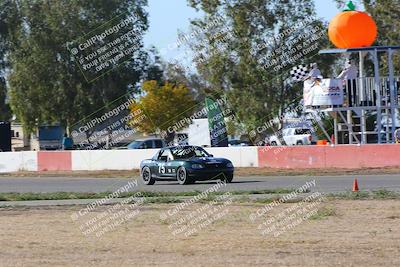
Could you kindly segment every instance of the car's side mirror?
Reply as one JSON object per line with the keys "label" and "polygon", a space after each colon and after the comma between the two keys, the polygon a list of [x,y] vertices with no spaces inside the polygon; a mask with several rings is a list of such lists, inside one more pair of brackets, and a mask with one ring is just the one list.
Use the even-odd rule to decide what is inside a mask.
{"label": "car's side mirror", "polygon": [[209,154],[210,157],[214,157],[214,155],[213,154]]}

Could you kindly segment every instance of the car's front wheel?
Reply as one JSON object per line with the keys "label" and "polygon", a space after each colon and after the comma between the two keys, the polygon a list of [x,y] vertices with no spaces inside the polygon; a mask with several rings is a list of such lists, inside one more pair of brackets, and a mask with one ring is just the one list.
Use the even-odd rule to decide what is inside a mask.
{"label": "car's front wheel", "polygon": [[152,177],[150,168],[148,167],[144,167],[142,170],[142,179],[144,183],[144,184],[149,185],[153,185],[155,182],[155,178]]}
{"label": "car's front wheel", "polygon": [[179,184],[183,185],[192,183],[192,180],[189,178],[186,170],[185,167],[179,167],[177,171],[177,180]]}
{"label": "car's front wheel", "polygon": [[233,174],[225,174],[221,180],[222,181],[226,182],[227,183],[232,183],[233,179]]}

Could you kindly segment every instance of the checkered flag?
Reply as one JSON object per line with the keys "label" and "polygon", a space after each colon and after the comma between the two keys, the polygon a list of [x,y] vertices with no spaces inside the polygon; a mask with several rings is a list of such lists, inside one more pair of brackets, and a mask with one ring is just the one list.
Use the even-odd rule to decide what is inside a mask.
{"label": "checkered flag", "polygon": [[290,73],[291,76],[293,81],[298,82],[304,81],[310,73],[313,63],[306,65],[300,65],[293,67]]}

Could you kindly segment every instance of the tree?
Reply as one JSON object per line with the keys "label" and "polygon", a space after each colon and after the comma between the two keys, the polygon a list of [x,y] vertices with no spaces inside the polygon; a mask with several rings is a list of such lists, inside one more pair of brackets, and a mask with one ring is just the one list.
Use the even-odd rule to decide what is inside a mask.
{"label": "tree", "polygon": [[[163,85],[159,85],[158,82],[153,80],[154,81],[145,81],[142,87],[145,94],[140,100],[135,102],[131,107],[132,120],[131,121],[131,126],[144,133],[148,134],[161,132],[164,138],[169,142],[173,139],[176,131],[181,129],[189,124],[190,117],[196,107],[196,103],[189,89],[185,86],[181,84],[175,85],[169,82],[165,82]],[[179,123],[182,119],[184,123]]]}
{"label": "tree", "polygon": [[11,111],[8,103],[6,103],[7,95],[7,87],[4,70],[9,67],[5,58],[6,53],[9,47],[9,41],[7,37],[10,29],[18,19],[18,16],[14,12],[16,3],[10,0],[4,0],[0,5],[0,120],[7,120],[11,119]]}
{"label": "tree", "polygon": [[[376,44],[384,46],[398,45],[400,34],[397,30],[400,26],[400,12],[399,8],[400,2],[399,0],[364,0],[359,2],[361,2],[362,6],[356,6],[356,9],[359,10],[365,9],[366,12],[370,14],[375,21],[377,25],[378,29],[378,34]],[[339,8],[343,8],[348,0],[336,0]]]}
{"label": "tree", "polygon": [[[400,4],[400,0],[381,0],[377,1],[373,0],[364,0],[359,2],[361,2],[362,6],[356,6],[357,10],[365,9],[366,12],[370,14],[377,24],[378,32],[377,40],[374,45],[381,46],[395,46],[399,45],[400,33],[397,29],[400,29],[400,12],[399,8]],[[388,72],[387,59],[386,55],[380,54],[380,60],[382,73],[380,74],[386,76]],[[396,72],[400,71],[400,54],[397,50],[393,57],[393,64]],[[366,61],[367,73],[372,74],[374,73],[371,59]],[[336,0],[340,9],[343,7],[347,1],[341,0]]]}
{"label": "tree", "polygon": [[166,63],[164,67],[164,72],[165,80],[177,85],[181,84],[189,88],[197,102],[203,102],[207,93],[211,93],[210,92],[204,80],[196,73],[190,72],[180,65],[171,63]]}
{"label": "tree", "polygon": [[6,102],[6,95],[7,91],[6,84],[4,79],[0,77],[0,121],[6,121],[10,120],[11,116],[10,108]]}
{"label": "tree", "polygon": [[154,80],[158,82],[160,84],[162,84],[164,80],[164,64],[158,52],[155,47],[151,47],[151,48],[148,54],[148,62],[146,70],[145,79],[146,80]]}
{"label": "tree", "polygon": [[[386,0],[378,1],[364,0],[363,2],[366,10],[374,19],[377,25],[378,29],[378,35],[376,45],[385,46],[395,46],[399,45],[400,35],[398,30],[400,26],[400,10],[399,12],[400,0]],[[400,54],[397,49],[393,56],[393,66],[397,74],[400,70]],[[388,72],[387,57],[385,56],[381,58],[382,71],[381,75],[387,76]]]}
{"label": "tree", "polygon": [[167,81],[176,85],[183,85],[189,88],[196,100],[200,102],[204,100],[207,90],[207,86],[201,77],[196,73],[188,71],[183,65],[178,62],[167,62],[163,61],[156,49],[157,48],[152,47],[148,54],[148,65],[146,71],[145,80],[155,80],[161,85]]}
{"label": "tree", "polygon": [[400,35],[399,31],[395,30],[400,28],[400,9],[399,11],[400,1],[398,0],[383,0],[377,1],[365,0],[363,1],[366,11],[373,17],[377,24],[379,32],[377,42],[380,45],[387,45],[385,46],[394,45],[398,45]]}
{"label": "tree", "polygon": [[[10,103],[13,111],[22,122],[28,131],[32,131],[39,125],[45,123],[60,123],[65,127],[70,127],[100,108],[107,107],[117,98],[134,90],[143,77],[147,56],[142,43],[142,34],[148,28],[147,15],[143,9],[148,0],[102,0],[94,1],[76,0],[48,1],[21,0],[4,3],[7,8],[1,19],[2,24],[8,25],[5,38],[7,43],[6,54],[7,63],[10,69],[9,82]],[[77,63],[78,58],[72,56],[67,44],[84,36],[98,27],[115,18],[124,18],[134,13],[138,18],[134,25],[142,32],[133,39],[137,48],[132,57],[107,74],[92,82],[86,81]],[[13,24],[6,23],[13,20]]]}
{"label": "tree", "polygon": [[[300,83],[295,84],[291,82],[289,72],[290,68],[296,65],[317,62],[322,72],[326,75],[331,74],[331,66],[334,59],[328,56],[320,57],[315,56],[319,50],[329,46],[329,42],[326,35],[326,25],[316,17],[313,1],[291,0],[228,0],[224,1],[214,0],[188,0],[192,7],[202,10],[206,14],[203,19],[192,20],[194,40],[189,44],[196,56],[195,60],[198,72],[207,82],[213,90],[221,91],[227,95],[230,102],[234,108],[240,121],[247,131],[253,130],[267,121],[283,113],[289,108],[299,104],[302,94],[302,88]],[[310,53],[301,55],[308,47],[302,44],[309,39],[300,37],[307,33],[311,34],[314,29],[319,29],[320,37],[315,40],[316,48]],[[296,60],[291,60],[296,56],[286,52],[296,50],[301,57]],[[269,66],[275,61],[280,61],[279,66]]]}

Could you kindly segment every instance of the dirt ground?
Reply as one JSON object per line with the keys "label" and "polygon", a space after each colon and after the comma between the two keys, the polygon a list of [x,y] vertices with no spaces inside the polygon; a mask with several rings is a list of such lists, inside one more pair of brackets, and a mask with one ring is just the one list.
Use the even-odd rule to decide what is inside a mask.
{"label": "dirt ground", "polygon": [[[1,227],[0,244],[0,266],[163,266],[391,266],[400,266],[400,200],[329,200],[320,204],[318,209],[331,211],[324,215],[306,220],[276,237],[272,235],[262,235],[258,228],[259,224],[293,206],[294,204],[281,204],[270,211],[269,215],[251,221],[248,216],[254,214],[267,204],[233,203],[223,207],[228,210],[227,214],[194,234],[187,237],[170,232],[176,228],[170,227],[177,217],[169,217],[164,220],[160,219],[160,214],[169,214],[167,210],[174,210],[178,204],[145,204],[137,216],[99,237],[83,235],[77,223],[72,221],[71,214],[75,214],[81,207],[14,208],[0,209],[0,223]],[[183,216],[206,205],[198,203],[187,207],[175,216]],[[98,210],[88,215],[95,215],[102,212]]]}

